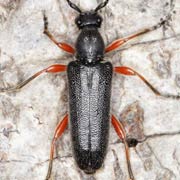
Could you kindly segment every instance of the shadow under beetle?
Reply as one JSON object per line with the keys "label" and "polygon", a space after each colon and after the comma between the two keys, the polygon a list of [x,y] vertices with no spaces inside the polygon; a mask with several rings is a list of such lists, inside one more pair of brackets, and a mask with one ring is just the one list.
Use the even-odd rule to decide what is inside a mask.
{"label": "shadow under beetle", "polygon": [[[101,167],[105,157],[108,143],[110,122],[110,101],[112,76],[113,72],[125,75],[138,76],[156,95],[170,98],[179,99],[180,96],[159,93],[144,77],[134,70],[128,67],[123,66],[117,67],[113,67],[111,63],[103,59],[105,54],[119,47],[128,41],[136,37],[161,27],[166,22],[163,20],[155,26],[141,31],[125,38],[117,39],[109,45],[105,47],[104,42],[98,30],[101,26],[102,18],[98,13],[99,10],[107,5],[108,0],[101,3],[93,10],[85,12],[83,12],[73,3],[69,0],[67,0],[68,5],[79,13],[79,14],[75,20],[76,25],[80,29],[80,33],[75,44],[75,48],[66,43],[58,42],[48,30],[48,24],[46,16],[44,12],[44,34],[48,36],[58,47],[65,51],[74,55],[76,60],[71,62],[67,65],[55,64],[38,72],[23,82],[12,88],[2,89],[0,92],[10,92],[19,90],[29,82],[43,73],[57,73],[66,71],[68,76],[69,98],[69,107],[70,111],[57,126],[54,135],[51,145],[49,167],[46,179],[49,179],[51,175],[55,146],[56,141],[62,134],[66,128],[68,123],[68,119],[69,119],[74,156],[78,166],[86,173],[89,174],[95,173],[97,169]],[[134,176],[131,168],[129,151],[129,147],[133,147],[137,145],[138,141],[135,139],[128,139],[124,128],[120,121],[117,120],[114,115],[111,115],[111,121],[119,137],[124,144],[128,170],[130,179],[134,180]]]}

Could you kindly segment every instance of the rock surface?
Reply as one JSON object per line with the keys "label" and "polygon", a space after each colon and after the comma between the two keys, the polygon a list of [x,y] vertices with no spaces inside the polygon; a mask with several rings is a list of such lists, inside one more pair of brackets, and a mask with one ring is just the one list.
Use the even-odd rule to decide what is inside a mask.
{"label": "rock surface", "polygon": [[[30,83],[18,92],[0,94],[0,180],[44,180],[46,175],[48,164],[50,144],[55,127],[68,110],[67,85],[67,78],[65,73],[59,74],[45,74]],[[118,37],[124,37],[145,28],[158,24],[161,18],[170,17],[164,26],[147,34],[135,39],[114,52],[107,54],[106,59],[111,61],[116,66],[122,65],[131,67],[143,75],[159,90],[165,93],[176,94],[180,93],[180,65],[179,61],[180,47],[180,0],[153,1],[141,0],[134,1],[110,0],[109,4],[100,12],[104,19],[101,32],[107,45]],[[72,59],[70,55],[58,49],[43,33],[43,13],[45,9],[49,22],[49,29],[58,40],[73,44],[79,32],[73,21],[77,13],[68,6],[66,0],[47,0],[43,1],[33,0],[22,1],[18,0],[0,0],[0,88],[12,87],[39,70],[54,63],[68,64]],[[132,121],[137,118],[140,111],[143,130],[140,134],[142,143],[138,144],[136,148],[131,148],[131,161],[133,171],[137,180],[180,180],[180,101],[158,97],[140,80],[136,77],[126,77],[114,74],[112,96],[112,112],[118,117],[123,117],[121,113],[126,113],[127,108],[131,109],[127,117]],[[103,180],[127,180],[128,176],[123,144],[119,141],[115,132],[111,126],[110,141],[107,156],[103,166],[94,176],[88,176],[78,169],[72,157],[71,144],[68,130],[57,144],[57,154],[54,164],[52,176],[56,180],[85,180],[90,179]],[[85,10],[95,8],[100,1],[90,0],[85,1],[73,0]],[[130,108],[135,103],[134,108]]]}

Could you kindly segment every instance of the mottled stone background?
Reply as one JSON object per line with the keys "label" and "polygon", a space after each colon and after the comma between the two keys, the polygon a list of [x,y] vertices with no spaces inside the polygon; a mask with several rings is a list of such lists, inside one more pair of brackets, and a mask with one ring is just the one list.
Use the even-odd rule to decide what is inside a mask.
{"label": "mottled stone background", "polygon": [[[56,124],[65,114],[68,110],[67,85],[66,73],[60,74],[45,74],[33,81],[17,93],[0,93],[0,180],[44,180],[47,170],[50,144]],[[130,66],[142,74],[158,89],[162,92],[176,94],[180,93],[180,0],[110,0],[109,5],[100,12],[104,19],[101,32],[106,44],[110,43],[118,37],[126,36],[145,28],[150,27],[158,23],[161,18],[170,17],[167,23],[162,27],[130,42],[121,48],[107,55],[106,59],[111,61],[115,65],[121,65]],[[54,63],[68,64],[72,57],[59,49],[43,34],[43,18],[42,11],[45,10],[49,20],[49,29],[58,40],[73,44],[79,32],[74,23],[77,13],[67,5],[66,0],[0,0],[0,87],[11,87],[24,80],[39,70]],[[127,126],[130,122],[135,135],[128,135],[137,137],[142,142],[135,148],[131,148],[131,159],[133,171],[137,180],[180,180],[180,100],[173,100],[155,96],[149,88],[136,77],[126,77],[114,74],[112,97],[112,112],[118,117],[128,121]],[[88,176],[78,169],[72,156],[70,137],[68,130],[58,143],[56,157],[52,174],[54,180],[84,180],[88,179],[95,180],[127,180],[128,178],[124,149],[112,127],[111,128],[110,142],[106,159],[102,168],[94,176]],[[90,0],[85,1],[73,0],[84,9],[95,8],[100,1]]]}

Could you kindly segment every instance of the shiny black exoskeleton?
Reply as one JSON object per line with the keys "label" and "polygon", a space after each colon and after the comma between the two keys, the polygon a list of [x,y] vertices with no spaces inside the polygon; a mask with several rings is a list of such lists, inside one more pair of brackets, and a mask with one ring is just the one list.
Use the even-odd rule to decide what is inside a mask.
{"label": "shiny black exoskeleton", "polygon": [[82,12],[77,6],[68,1],[69,5],[81,14],[76,18],[75,22],[81,31],[77,39],[76,44],[76,60],[69,63],[67,71],[68,73],[69,88],[70,118],[70,124],[72,141],[75,159],[79,167],[87,173],[93,173],[102,166],[106,153],[108,142],[109,133],[110,115],[110,108],[111,86],[112,74],[113,72],[112,63],[103,61],[104,51],[105,53],[105,47],[104,42],[98,30],[100,28],[102,20],[101,16],[96,12],[106,5],[108,1],[102,3],[93,11],[86,12]]}

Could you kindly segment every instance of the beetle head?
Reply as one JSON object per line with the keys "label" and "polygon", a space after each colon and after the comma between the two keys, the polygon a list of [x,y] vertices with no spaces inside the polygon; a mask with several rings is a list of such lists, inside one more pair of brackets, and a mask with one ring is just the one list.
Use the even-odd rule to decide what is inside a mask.
{"label": "beetle head", "polygon": [[93,11],[87,11],[89,12],[84,12],[80,13],[80,14],[75,20],[75,22],[79,29],[81,29],[88,26],[93,26],[98,28],[100,27],[102,22],[102,18],[97,12]]}
{"label": "beetle head", "polygon": [[67,0],[68,3],[70,7],[74,9],[78,12],[80,13],[78,17],[75,20],[75,22],[79,29],[81,29],[88,26],[91,26],[99,28],[100,27],[102,22],[102,18],[98,13],[98,11],[102,8],[106,6],[109,0],[104,1],[104,2],[99,4],[94,10],[85,12],[82,12],[78,6],[77,6],[69,0]]}

